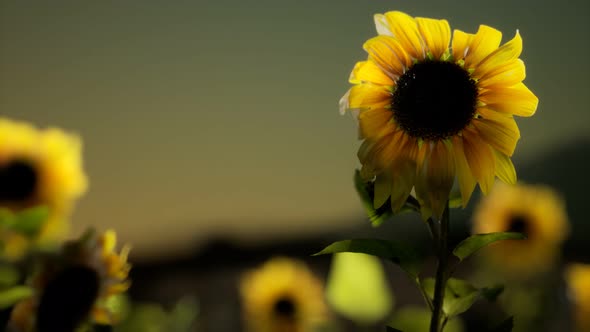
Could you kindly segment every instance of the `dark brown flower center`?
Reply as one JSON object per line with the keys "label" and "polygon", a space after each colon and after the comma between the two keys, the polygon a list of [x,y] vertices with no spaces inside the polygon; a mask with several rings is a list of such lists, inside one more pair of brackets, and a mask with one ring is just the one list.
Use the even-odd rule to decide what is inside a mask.
{"label": "dark brown flower center", "polygon": [[36,323],[38,332],[73,332],[88,316],[93,305],[99,294],[100,280],[95,270],[85,266],[79,265],[66,268],[49,281],[45,288],[42,292],[37,312],[37,316]]}
{"label": "dark brown flower center", "polygon": [[467,71],[455,63],[440,61],[425,61],[414,65],[400,77],[397,82],[391,105],[393,110],[395,120],[405,132],[412,136],[432,140],[444,139],[457,133],[469,124],[474,115],[477,97],[477,89],[476,84]]}
{"label": "dark brown flower center", "polygon": [[276,301],[273,308],[274,313],[278,316],[284,318],[290,319],[294,319],[297,310],[294,301],[290,297],[284,296]]}
{"label": "dark brown flower center", "polygon": [[14,160],[4,164],[0,164],[0,202],[17,202],[26,200],[32,196],[35,192],[38,181],[38,175],[36,170],[29,162],[22,160]]}
{"label": "dark brown flower center", "polygon": [[515,232],[522,233],[526,235],[530,232],[529,225],[530,227],[530,223],[527,217],[519,214],[516,214],[511,216],[508,222],[507,232]]}

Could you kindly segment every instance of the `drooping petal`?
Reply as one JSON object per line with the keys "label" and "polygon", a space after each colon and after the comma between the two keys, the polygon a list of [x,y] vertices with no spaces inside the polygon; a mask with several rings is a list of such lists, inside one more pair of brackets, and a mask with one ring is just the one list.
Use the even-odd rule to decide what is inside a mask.
{"label": "drooping petal", "polygon": [[353,86],[349,91],[348,106],[350,108],[372,109],[383,108],[390,104],[391,96],[391,92],[387,88],[383,86],[367,83]]}
{"label": "drooping petal", "polygon": [[473,175],[477,180],[483,193],[487,194],[493,185],[495,172],[495,160],[492,149],[487,142],[483,141],[479,135],[468,128],[463,131],[464,141],[464,145],[463,145],[466,158]]}
{"label": "drooping petal", "polygon": [[453,153],[450,144],[444,140],[440,140],[434,144],[427,164],[426,173],[420,174],[420,177],[425,176],[424,180],[427,188],[428,195],[428,199],[434,217],[440,219],[446,206],[455,176],[455,163]]}
{"label": "drooping petal", "polygon": [[395,212],[399,211],[406,201],[414,185],[416,173],[416,159],[418,151],[418,144],[416,139],[405,135],[406,137],[405,143],[401,149],[398,156],[392,164],[391,168],[391,172],[393,176],[393,181],[391,191],[391,202],[392,210]]}
{"label": "drooping petal", "polygon": [[386,36],[377,36],[366,41],[363,46],[364,50],[369,54],[369,61],[373,62],[393,81],[398,79],[413,62],[407,52],[400,43],[400,42],[392,37]]}
{"label": "drooping petal", "polygon": [[461,194],[462,198],[462,206],[466,207],[469,201],[474,189],[477,182],[472,173],[466,158],[463,143],[463,138],[459,136],[453,136],[453,149],[455,160],[455,167]]}
{"label": "drooping petal", "polygon": [[410,138],[401,130],[396,130],[395,132],[387,136],[381,140],[386,140],[387,142],[383,147],[377,158],[376,163],[378,164],[379,170],[389,168],[403,153],[406,148],[407,143]]}
{"label": "drooping petal", "polygon": [[400,129],[379,139],[374,141],[372,140],[365,140],[359,149],[357,155],[362,165],[367,167],[371,170],[377,173],[390,166],[404,142],[404,134]]}
{"label": "drooping petal", "polygon": [[482,91],[479,97],[480,101],[487,105],[486,107],[502,113],[513,114],[518,116],[529,117],[535,113],[538,105],[538,98],[522,83],[520,83],[510,87],[496,87],[492,89]]}
{"label": "drooping petal", "polygon": [[393,118],[392,111],[389,109],[382,109],[373,109],[360,112],[359,117],[359,129],[361,138],[378,139],[393,132],[396,128]]}
{"label": "drooping petal", "polygon": [[449,47],[451,36],[450,26],[446,20],[441,20],[425,18],[416,18],[419,30],[426,45],[436,60],[438,60]]}
{"label": "drooping petal", "polygon": [[511,40],[503,45],[493,52],[480,62],[475,69],[473,73],[473,77],[479,78],[498,67],[500,67],[508,62],[513,60],[518,59],[522,51],[522,38],[517,30],[515,37]]}
{"label": "drooping petal", "polygon": [[487,109],[481,109],[477,110],[481,113],[481,117],[474,119],[472,123],[484,140],[497,150],[509,156],[513,154],[517,143],[520,137],[520,132],[514,118],[510,115],[501,114]]}
{"label": "drooping petal", "polygon": [[502,36],[501,32],[491,27],[481,24],[470,45],[465,58],[465,64],[466,68],[474,68],[485,58],[498,48],[500,44]]}
{"label": "drooping petal", "polygon": [[351,89],[349,89],[341,98],[339,101],[339,112],[342,116],[343,115],[346,113],[346,110],[350,109],[349,98]]}
{"label": "drooping petal", "polygon": [[402,12],[394,11],[392,12],[387,12],[385,15],[389,28],[393,35],[402,45],[405,50],[415,59],[423,60],[425,57],[424,43],[419,32],[417,24],[414,18]]}
{"label": "drooping petal", "polygon": [[376,209],[381,207],[387,200],[390,197],[392,184],[391,175],[386,171],[378,175],[377,175],[374,188],[374,192],[373,207]]}
{"label": "drooping petal", "polygon": [[393,86],[393,80],[384,73],[381,68],[371,61],[361,61],[356,64],[350,75],[349,82],[353,84],[370,83],[389,86]]}
{"label": "drooping petal", "polygon": [[496,174],[500,180],[508,184],[515,184],[517,179],[516,172],[515,168],[510,158],[506,155],[496,150],[494,151],[495,161]]}
{"label": "drooping petal", "polygon": [[380,35],[393,36],[393,32],[392,34],[390,27],[389,29],[389,24],[384,14],[375,14],[374,16],[374,20],[376,27],[377,33]]}
{"label": "drooping petal", "polygon": [[455,61],[459,60],[464,59],[471,44],[475,35],[473,34],[466,33],[460,30],[455,29],[453,32],[452,45],[452,50]]}
{"label": "drooping petal", "polygon": [[505,64],[494,69],[487,73],[479,80],[478,85],[481,88],[509,87],[522,82],[526,76],[526,72],[524,63],[521,59],[517,59],[508,62]]}

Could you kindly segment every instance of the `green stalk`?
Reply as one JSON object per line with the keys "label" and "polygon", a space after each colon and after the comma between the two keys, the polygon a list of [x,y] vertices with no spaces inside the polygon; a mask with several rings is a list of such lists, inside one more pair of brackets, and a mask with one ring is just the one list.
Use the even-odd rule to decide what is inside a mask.
{"label": "green stalk", "polygon": [[435,284],[432,315],[430,325],[430,332],[441,332],[442,330],[441,322],[443,302],[445,289],[447,278],[448,250],[449,220],[449,214],[448,201],[440,223],[440,230],[438,238],[437,249],[438,260]]}

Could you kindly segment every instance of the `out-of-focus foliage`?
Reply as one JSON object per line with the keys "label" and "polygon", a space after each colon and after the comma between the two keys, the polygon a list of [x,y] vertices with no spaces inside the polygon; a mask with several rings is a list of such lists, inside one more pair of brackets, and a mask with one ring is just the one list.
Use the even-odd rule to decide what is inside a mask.
{"label": "out-of-focus foliage", "polygon": [[387,283],[385,274],[379,259],[373,256],[364,254],[347,252],[334,254],[326,292],[328,302],[335,311],[361,325],[369,325],[387,319],[394,307],[394,297]]}

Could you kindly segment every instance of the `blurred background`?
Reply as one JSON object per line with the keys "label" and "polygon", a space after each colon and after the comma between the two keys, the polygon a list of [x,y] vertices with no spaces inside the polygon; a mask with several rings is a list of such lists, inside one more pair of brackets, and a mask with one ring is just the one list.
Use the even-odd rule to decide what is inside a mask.
{"label": "blurred background", "polygon": [[[518,121],[522,136],[514,158],[520,181],[550,184],[565,196],[573,232],[565,247],[565,259],[590,261],[590,227],[585,217],[590,147],[590,37],[590,1],[578,0],[564,2],[499,0],[486,2],[458,1],[275,1],[202,0],[196,1],[0,2],[0,115],[48,126],[57,126],[78,133],[84,140],[85,167],[90,180],[90,189],[75,211],[73,236],[92,225],[99,229],[116,228],[121,241],[133,244],[134,284],[130,295],[145,300],[172,301],[187,293],[200,298],[208,331],[236,331],[238,322],[219,323],[220,317],[238,316],[235,283],[241,271],[277,253],[306,257],[334,240],[355,237],[401,237],[427,244],[427,233],[416,216],[400,217],[378,229],[371,229],[352,184],[357,149],[356,124],[349,116],[339,117],[337,101],[348,88],[347,78],[354,64],[366,57],[361,44],[375,34],[372,15],[398,9],[411,15],[447,19],[453,28],[475,33],[479,24],[488,24],[502,31],[507,42],[518,28],[525,42],[522,58],[527,66],[527,86],[541,99],[536,116]],[[456,236],[463,237],[469,230],[469,210],[454,213]],[[307,259],[321,275],[328,269],[328,258]],[[228,300],[219,301],[220,289]]]}

